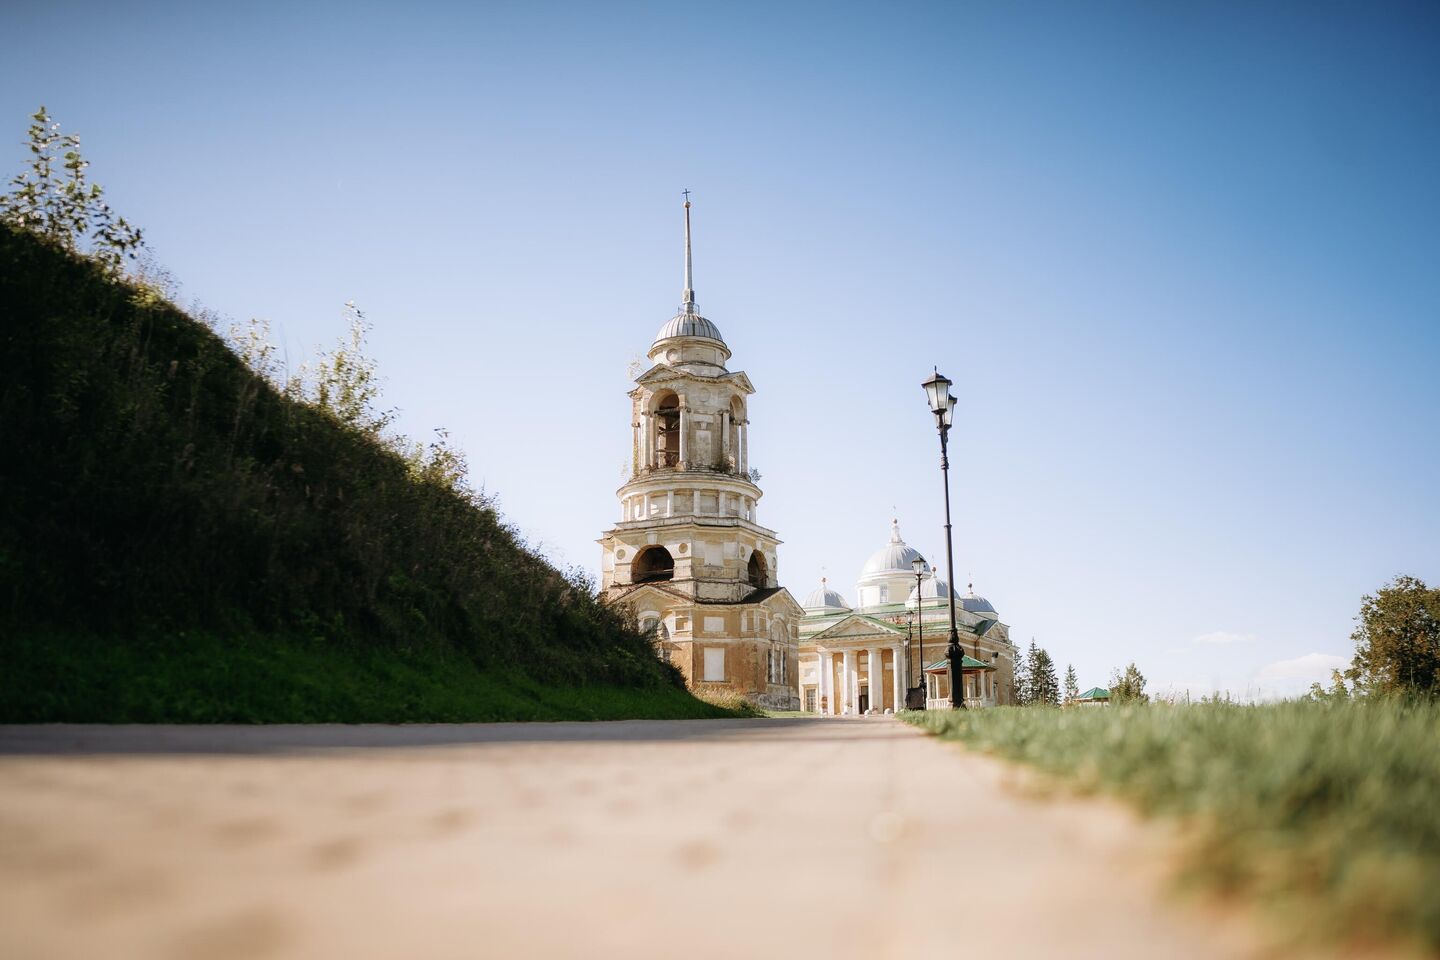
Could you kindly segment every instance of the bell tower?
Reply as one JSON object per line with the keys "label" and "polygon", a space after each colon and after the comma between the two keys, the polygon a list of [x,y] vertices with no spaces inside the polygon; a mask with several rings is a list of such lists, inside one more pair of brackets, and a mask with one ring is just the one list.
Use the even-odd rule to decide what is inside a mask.
{"label": "bell tower", "polygon": [[698,313],[693,286],[690,202],[685,200],[685,263],[683,301],[676,314],[662,326],[647,353],[652,366],[638,377],[631,392],[632,466],[630,479],[617,491],[621,521],[602,536],[602,588],[607,600],[630,604],[642,626],[653,631],[661,656],[678,666],[693,689],[738,694],[772,709],[793,709],[798,702],[798,622],[804,611],[778,582],[778,537],[757,522],[757,504],[763,495],[748,459],[749,397],[756,391],[745,373],[726,369],[732,354],[716,325]]}

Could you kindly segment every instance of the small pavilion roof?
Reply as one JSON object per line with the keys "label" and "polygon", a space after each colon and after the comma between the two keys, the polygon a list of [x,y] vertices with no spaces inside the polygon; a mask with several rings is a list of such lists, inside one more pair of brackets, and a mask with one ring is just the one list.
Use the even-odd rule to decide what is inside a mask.
{"label": "small pavilion roof", "polygon": [[[962,655],[962,670],[996,670],[994,666],[978,660],[967,655]],[[948,669],[949,665],[948,659],[941,659],[926,667],[926,672],[938,672]]]}
{"label": "small pavilion roof", "polygon": [[1104,688],[1094,687],[1078,695],[1075,700],[1108,700],[1110,697],[1109,691]]}

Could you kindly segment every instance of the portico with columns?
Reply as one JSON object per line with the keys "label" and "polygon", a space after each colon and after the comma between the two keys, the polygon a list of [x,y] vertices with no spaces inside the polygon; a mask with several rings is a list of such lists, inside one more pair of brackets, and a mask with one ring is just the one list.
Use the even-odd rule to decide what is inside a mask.
{"label": "portico with columns", "polygon": [[[815,661],[801,670],[802,701],[807,711],[835,715],[859,715],[873,711],[881,713],[903,708],[907,677],[905,630],[892,624],[854,614],[806,640],[814,646]],[[809,690],[814,696],[803,695]]]}

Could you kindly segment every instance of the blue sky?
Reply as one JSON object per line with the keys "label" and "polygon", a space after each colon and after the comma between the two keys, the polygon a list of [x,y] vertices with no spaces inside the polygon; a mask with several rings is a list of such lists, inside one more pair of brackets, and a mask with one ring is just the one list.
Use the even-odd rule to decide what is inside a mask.
{"label": "blue sky", "polygon": [[629,437],[627,368],[678,304],[681,285],[680,189],[694,190],[696,296],[758,388],[751,410],[751,463],[764,474],[760,520],[782,535],[780,580],[802,598],[824,573],[853,601],[855,577],[898,513],[906,539],[936,559],[943,555],[937,443],[918,383],[935,364],[956,381],[962,404],[954,437],[957,579],[991,598],[1022,644],[1033,636],[1088,687],[1134,659],[1155,685],[1279,692],[1301,686],[1344,656],[1360,597],[1400,571],[1440,581],[1440,375],[1440,177],[1440,16],[1422,4],[342,4],[6,5],[0,28],[12,41],[0,68],[0,169],[19,171],[26,118],[40,102],[82,140],[94,174],[193,299],[229,318],[266,317],[279,329],[292,365],[339,335],[343,301],[354,298],[376,323],[371,347],[407,433],[447,427],[513,524],[558,562],[598,568],[597,535],[614,521]]}

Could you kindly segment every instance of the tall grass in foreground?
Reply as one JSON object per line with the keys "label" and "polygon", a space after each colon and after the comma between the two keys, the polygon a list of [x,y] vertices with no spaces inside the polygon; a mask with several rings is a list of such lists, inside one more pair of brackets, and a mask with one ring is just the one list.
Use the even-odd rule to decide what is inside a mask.
{"label": "tall grass in foreground", "polygon": [[901,718],[941,736],[1038,767],[1087,789],[1117,794],[1137,803],[1146,813],[1178,816],[1198,829],[1188,852],[1187,876],[1224,891],[1256,898],[1278,911],[1293,930],[1344,941],[1400,941],[1427,951],[1440,950],[1440,711],[1440,704],[1378,700],[1331,703],[1291,702],[1262,705],[1217,704],[1066,709],[1004,708],[983,711],[906,713]]}

